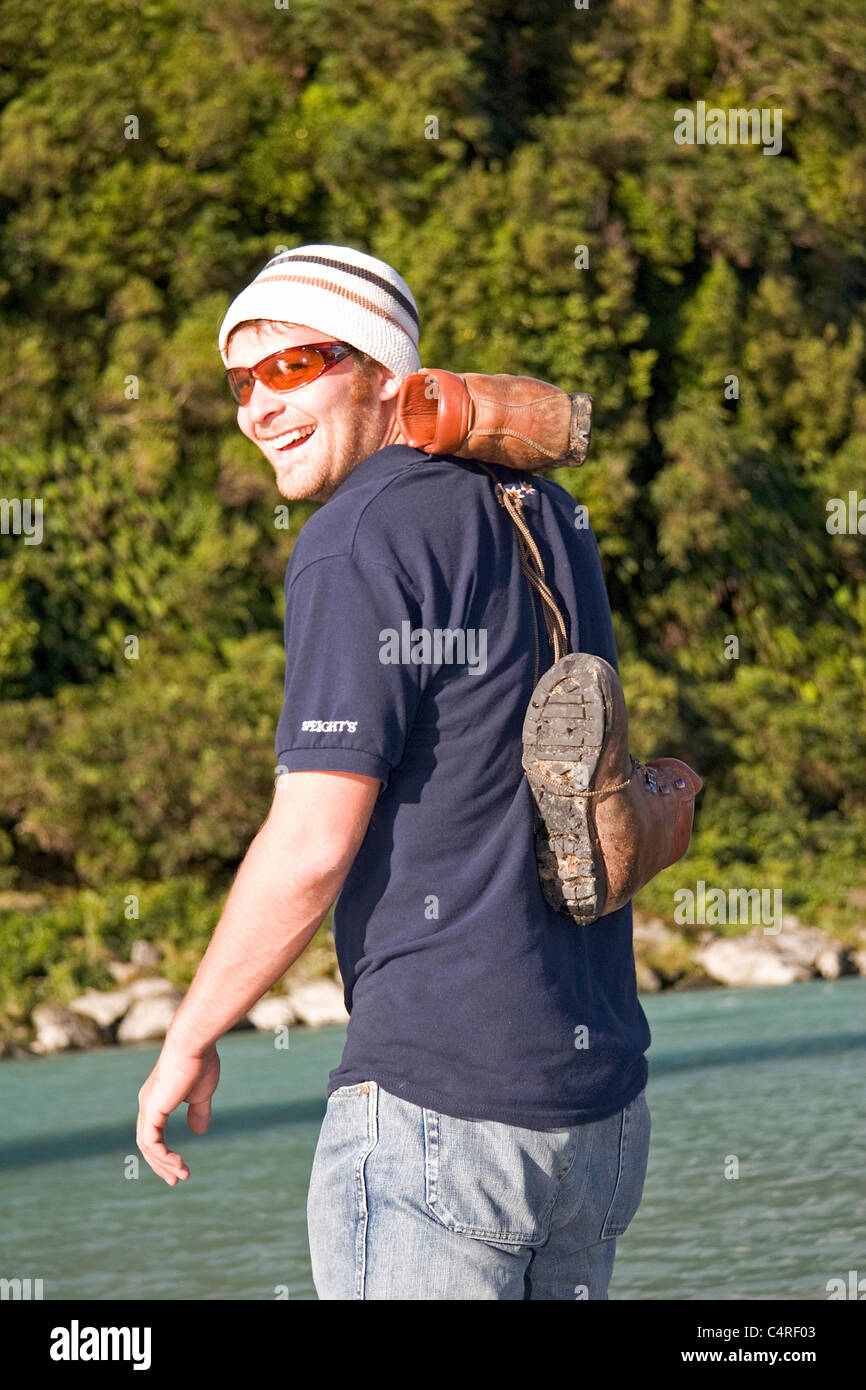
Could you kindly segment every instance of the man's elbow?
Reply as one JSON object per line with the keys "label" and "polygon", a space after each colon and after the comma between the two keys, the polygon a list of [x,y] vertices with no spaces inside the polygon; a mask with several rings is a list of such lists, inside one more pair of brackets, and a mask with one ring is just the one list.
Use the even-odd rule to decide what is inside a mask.
{"label": "man's elbow", "polygon": [[264,852],[270,855],[278,871],[288,872],[298,886],[332,890],[335,897],[349,871],[364,838],[380,785],[377,778],[348,774],[325,773],[285,773],[275,794],[270,814],[260,833]]}

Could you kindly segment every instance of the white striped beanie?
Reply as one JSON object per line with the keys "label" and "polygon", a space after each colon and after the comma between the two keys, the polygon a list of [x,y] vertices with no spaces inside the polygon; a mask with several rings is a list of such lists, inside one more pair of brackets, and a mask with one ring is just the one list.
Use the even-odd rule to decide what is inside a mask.
{"label": "white striped beanie", "polygon": [[243,321],[260,318],[302,324],[356,347],[389,368],[398,379],[421,368],[418,350],[419,318],[416,303],[406,283],[392,267],[375,257],[348,247],[323,244],[309,244],[275,255],[231,304],[219,328],[219,350],[226,366],[226,346],[231,330]]}

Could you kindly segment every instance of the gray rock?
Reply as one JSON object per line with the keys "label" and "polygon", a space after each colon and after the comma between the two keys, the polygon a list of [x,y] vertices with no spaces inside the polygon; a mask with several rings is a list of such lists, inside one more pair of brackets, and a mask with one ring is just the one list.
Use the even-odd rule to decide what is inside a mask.
{"label": "gray rock", "polygon": [[866,949],[859,949],[850,953],[849,960],[855,972],[862,976],[866,976]]}
{"label": "gray rock", "polygon": [[771,938],[742,937],[738,938],[719,938],[696,951],[695,958],[704,968],[709,976],[724,985],[755,987],[788,984],[812,978],[813,972],[811,965],[779,954],[773,947]]}
{"label": "gray rock", "polygon": [[846,972],[849,958],[849,952],[839,944],[821,949],[815,959],[815,965],[817,972],[822,978],[830,980],[835,979]]}
{"label": "gray rock", "polygon": [[669,942],[673,934],[661,918],[643,918],[636,915],[633,920],[633,938],[636,944],[651,947],[663,946]]}
{"label": "gray rock", "polygon": [[169,995],[175,992],[176,987],[169,981],[159,976],[151,976],[132,981],[127,987],[127,992],[133,1001],[162,995]]}
{"label": "gray rock", "polygon": [[344,1005],[342,987],[329,978],[294,984],[290,989],[288,997],[297,1019],[308,1026],[322,1026],[347,1023],[349,1016]]}
{"label": "gray rock", "polygon": [[802,926],[795,930],[785,930],[784,925],[782,930],[775,934],[754,932],[755,938],[767,941],[782,958],[798,964],[810,967],[811,971],[829,979],[838,978],[844,971],[848,952],[836,938],[818,928]]}
{"label": "gray rock", "polygon": [[637,988],[639,993],[649,993],[658,992],[661,987],[661,980],[657,973],[642,959],[636,957],[635,966],[636,970]]}
{"label": "gray rock", "polygon": [[107,967],[109,972],[118,984],[125,985],[135,978],[137,974],[137,968],[133,965],[129,963],[120,961],[110,961]]}
{"label": "gray rock", "polygon": [[183,996],[182,991],[174,990],[169,994],[161,993],[155,996],[136,999],[121,1023],[117,1035],[119,1043],[130,1043],[163,1038],[167,1032]]}
{"label": "gray rock", "polygon": [[130,955],[131,963],[139,970],[155,970],[159,968],[162,953],[157,945],[151,941],[144,939],[134,941]]}
{"label": "gray rock", "polygon": [[279,1027],[291,1026],[296,1020],[295,1012],[291,1002],[285,995],[267,995],[260,1000],[248,1011],[247,1018],[258,1031],[272,1031]]}
{"label": "gray rock", "polygon": [[100,1044],[101,1034],[95,1022],[65,1007],[55,1004],[46,1003],[38,1006],[33,1010],[32,1021],[36,1029],[36,1038],[31,1046],[33,1051],[42,1054],[51,1054],[74,1048],[87,1048]]}
{"label": "gray rock", "polygon": [[91,989],[71,1002],[69,1008],[83,1016],[91,1019],[103,1028],[108,1028],[125,1014],[132,1001],[132,995],[128,990],[112,991],[102,991]]}

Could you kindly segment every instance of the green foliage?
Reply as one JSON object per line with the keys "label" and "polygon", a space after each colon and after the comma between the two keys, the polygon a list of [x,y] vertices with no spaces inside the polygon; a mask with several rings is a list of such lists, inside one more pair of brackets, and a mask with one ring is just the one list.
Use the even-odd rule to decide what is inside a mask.
{"label": "green foliage", "polygon": [[0,772],[19,844],[29,854],[55,856],[72,869],[79,882],[103,888],[120,878],[171,876],[194,868],[213,874],[238,861],[263,820],[273,787],[273,728],[279,709],[284,658],[281,646],[262,633],[235,642],[224,638],[221,651],[189,651],[181,656],[146,650],[122,672],[91,685],[64,685],[50,701],[42,697],[5,706],[9,740],[0,750]]}
{"label": "green foliage", "polygon": [[[0,887],[100,890],[134,879],[152,885],[146,913],[171,935],[159,883],[212,884],[231,871],[266,811],[282,671],[280,632],[283,566],[309,507],[293,506],[290,532],[275,529],[273,480],[263,458],[237,431],[215,343],[223,309],[279,244],[336,240],[390,259],[408,279],[421,309],[423,362],[459,370],[526,373],[595,395],[594,445],[586,467],[554,474],[588,509],[607,572],[637,753],[686,757],[705,777],[689,874],[729,885],[780,882],[789,909],[821,921],[848,920],[845,895],[862,880],[866,823],[866,573],[862,535],[827,533],[828,499],[866,493],[866,266],[866,20],[859,0],[599,0],[581,12],[558,0],[295,1],[285,10],[257,2],[20,0],[0,16],[0,494],[43,499],[42,544],[0,534]],[[673,112],[697,102],[783,110],[783,152],[770,158],[753,146],[677,146]],[[12,923],[24,964],[73,959],[82,908],[72,901],[45,940]],[[645,889],[646,902],[669,915],[677,868]],[[198,908],[185,905],[177,950],[200,940]]]}
{"label": "green foliage", "polygon": [[[53,903],[29,903],[25,909],[0,895],[0,1036],[15,1034],[34,1007],[45,1001],[67,1003],[88,989],[118,988],[109,966],[114,961],[129,961],[136,940],[157,942],[161,953],[160,974],[182,989],[190,985],[219,918],[223,898],[198,875],[183,875],[154,883],[141,880],[117,881],[102,893],[93,889],[69,890]],[[330,911],[300,958],[285,977],[309,979],[333,975],[337,968]]]}
{"label": "green foliage", "polygon": [[189,984],[219,916],[219,903],[200,878],[188,876],[151,884],[138,881],[117,882],[114,889],[101,894],[91,889],[65,893],[54,905],[0,908],[0,1026],[28,1013],[43,1000],[67,1002],[88,988],[116,988],[107,966],[111,960],[128,960],[135,939],[158,940],[164,956],[163,973],[179,986]]}

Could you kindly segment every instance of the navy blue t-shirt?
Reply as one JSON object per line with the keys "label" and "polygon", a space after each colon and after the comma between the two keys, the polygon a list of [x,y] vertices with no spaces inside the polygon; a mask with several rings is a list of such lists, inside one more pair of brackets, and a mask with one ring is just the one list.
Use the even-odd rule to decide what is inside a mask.
{"label": "navy blue t-shirt", "polygon": [[[330,1074],[328,1090],[371,1079],[396,1096],[452,1116],[537,1128],[573,1125],[608,1117],[633,1099],[646,1083],[649,1029],[636,992],[630,904],[589,927],[573,924],[548,905],[540,888],[533,845],[533,800],[521,766],[523,720],[536,680],[554,661],[540,605],[521,572],[515,530],[487,474],[473,462],[393,444],[361,461],[303,527],[286,569],[286,695],[275,738],[276,762],[286,770],[335,770],[372,775],[383,783],[363,842],[336,902],[333,933],[350,1017],[342,1060]],[[595,653],[616,666],[615,638],[596,543],[566,490],[551,481],[496,467],[503,484],[530,484],[523,506],[555,597],[569,625],[570,649]]]}

